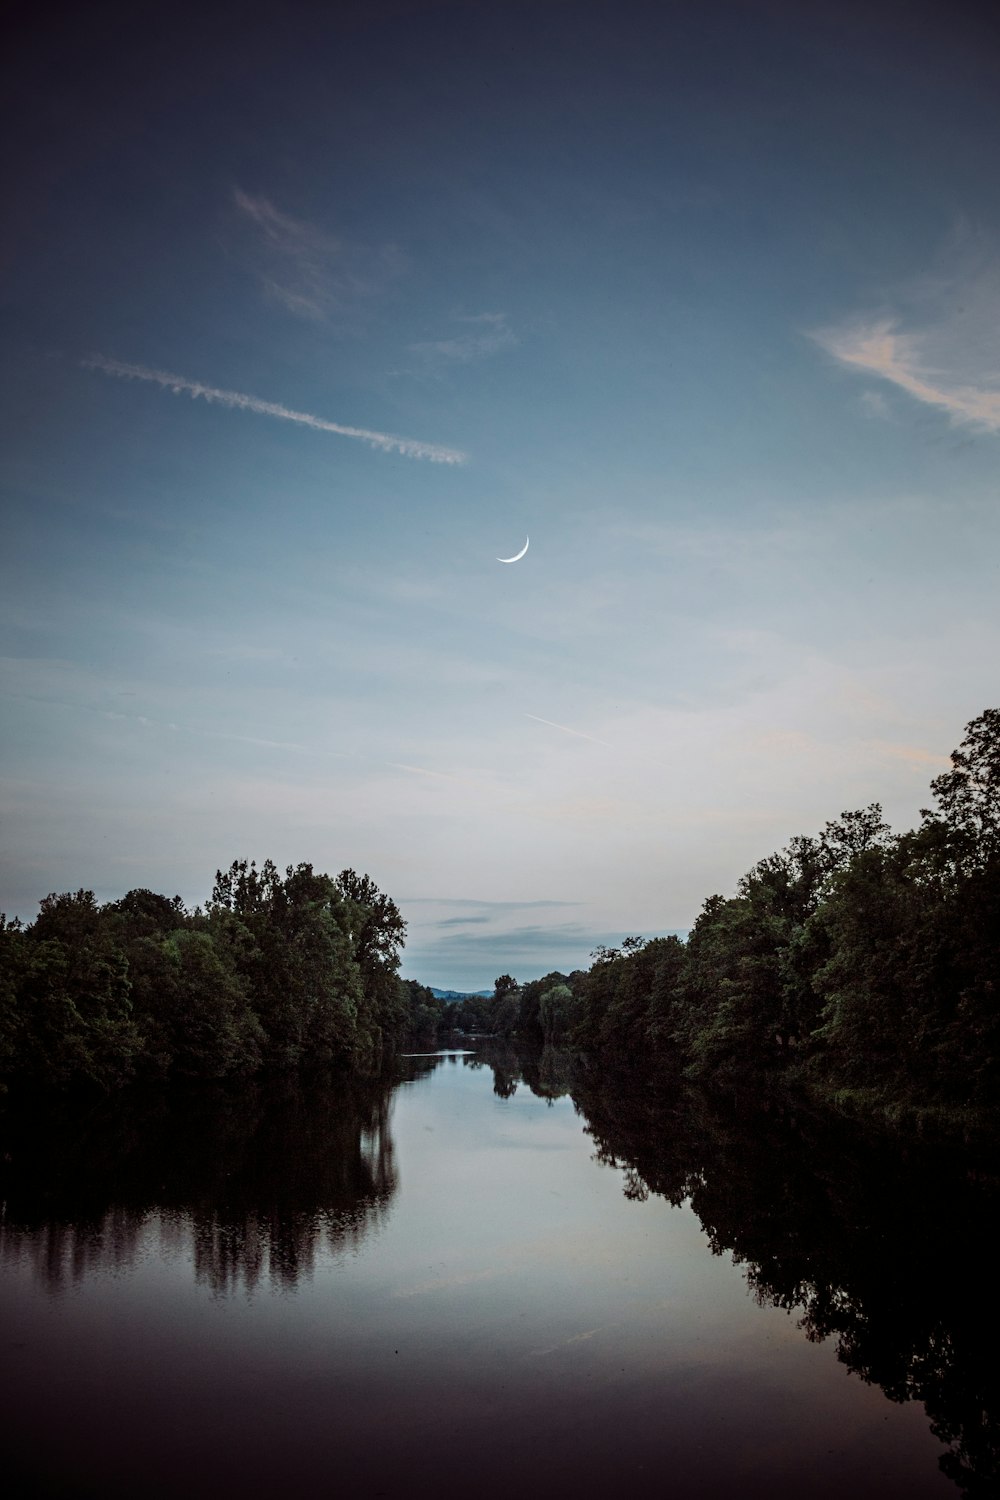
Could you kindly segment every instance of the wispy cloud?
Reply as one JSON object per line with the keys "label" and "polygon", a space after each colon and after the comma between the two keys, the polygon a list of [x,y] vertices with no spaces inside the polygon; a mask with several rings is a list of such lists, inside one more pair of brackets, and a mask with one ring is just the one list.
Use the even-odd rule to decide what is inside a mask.
{"label": "wispy cloud", "polygon": [[239,743],[261,748],[312,754],[322,753],[325,756],[335,756],[348,759],[348,753],[326,748],[321,752],[299,742],[281,741],[263,737],[216,730],[199,729],[188,725],[161,721],[138,715],[128,715],[108,710],[104,716],[111,720],[135,722],[145,727],[167,729],[172,732],[208,739]]}
{"label": "wispy cloud", "polygon": [[467,363],[486,358],[516,346],[519,341],[510,327],[506,313],[485,312],[477,315],[457,316],[454,321],[462,325],[461,331],[450,337],[411,344],[409,348],[430,364]]}
{"label": "wispy cloud", "polygon": [[282,212],[267,197],[250,195],[236,186],[232,196],[245,232],[241,249],[266,295],[297,316],[320,322],[377,291],[402,269],[402,255],[393,245],[376,248],[358,246],[309,223]]}
{"label": "wispy cloud", "polygon": [[123,379],[150,382],[176,394],[187,394],[192,398],[303,425],[314,430],[362,440],[374,448],[432,462],[453,465],[465,463],[466,455],[460,451],[439,445],[338,423],[248,394],[217,388],[164,371],[124,362],[96,354],[81,362],[84,366]]}
{"label": "wispy cloud", "polygon": [[614,748],[607,742],[596,737],[535,715],[526,712],[524,716],[534,721],[557,729],[566,734],[587,740],[607,748]]}
{"label": "wispy cloud", "polygon": [[899,332],[897,319],[880,318],[869,321],[858,321],[844,327],[816,331],[812,336],[825,350],[841,363],[860,372],[887,380],[918,400],[947,412],[954,421],[1000,432],[1000,388],[985,384],[975,385],[955,382],[948,372],[930,367],[925,362],[923,336]]}
{"label": "wispy cloud", "polygon": [[413,765],[388,761],[383,764],[393,769],[404,771],[408,773],[434,779],[469,784],[476,784],[468,778]]}
{"label": "wispy cloud", "polygon": [[[1000,255],[982,237],[958,232],[941,254],[941,269],[900,290],[893,309],[847,319],[840,324],[812,331],[809,336],[839,363],[860,374],[886,381],[921,403],[947,413],[954,423],[1000,433],[1000,363],[993,334],[1000,314]],[[865,403],[871,414],[885,415],[877,393],[870,392]],[[905,318],[897,309],[905,304]]]}
{"label": "wispy cloud", "polygon": [[[408,976],[418,976],[426,983],[444,983],[463,990],[476,990],[492,983],[493,976],[506,971],[524,979],[555,971],[567,973],[590,965],[590,954],[598,945],[617,946],[631,929],[609,929],[601,923],[580,921],[540,925],[511,925],[484,932],[452,928],[410,931],[403,965]],[[684,928],[661,929],[651,925],[642,930],[647,938],[686,933]]]}
{"label": "wispy cloud", "polygon": [[536,924],[502,927],[488,934],[450,931],[436,941],[415,939],[414,948],[427,950],[436,948],[454,958],[473,959],[482,957],[494,963],[504,952],[523,960],[528,956],[554,948],[564,952],[578,950],[581,959],[589,949],[584,945],[591,941],[591,935],[583,922],[568,922],[549,925]]}

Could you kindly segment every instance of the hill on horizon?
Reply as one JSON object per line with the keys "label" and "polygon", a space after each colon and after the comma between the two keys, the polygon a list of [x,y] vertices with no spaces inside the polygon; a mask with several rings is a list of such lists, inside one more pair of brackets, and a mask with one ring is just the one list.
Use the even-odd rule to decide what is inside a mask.
{"label": "hill on horizon", "polygon": [[493,987],[472,992],[461,992],[450,989],[442,989],[429,985],[425,987],[437,998],[448,1001],[456,1000],[463,1000],[469,998],[491,997],[494,993]]}

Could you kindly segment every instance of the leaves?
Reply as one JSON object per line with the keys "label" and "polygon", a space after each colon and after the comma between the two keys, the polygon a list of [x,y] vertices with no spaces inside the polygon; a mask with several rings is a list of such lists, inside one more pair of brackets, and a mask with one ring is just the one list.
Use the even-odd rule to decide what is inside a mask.
{"label": "leaves", "polygon": [[221,1078],[253,1072],[260,1067],[347,1062],[360,1069],[370,1069],[404,1034],[410,1007],[396,974],[405,926],[394,903],[366,877],[347,870],[336,880],[304,863],[280,873],[273,862],[237,861],[216,876],[207,911],[186,912],[181,901],[140,887],[105,907],[87,890],[46,896],[35,924],[22,931],[17,924],[0,928],[0,1073],[60,1084],[83,1082],[109,1089],[133,1076]]}

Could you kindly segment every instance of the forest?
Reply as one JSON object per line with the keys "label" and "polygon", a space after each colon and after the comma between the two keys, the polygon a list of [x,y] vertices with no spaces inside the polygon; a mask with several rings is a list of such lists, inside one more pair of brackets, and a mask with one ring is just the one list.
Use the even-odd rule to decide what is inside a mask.
{"label": "forest", "polygon": [[915,829],[894,835],[876,804],[844,814],[754,865],[731,895],[707,898],[688,937],[626,938],[618,948],[596,948],[590,968],[519,983],[507,973],[497,979],[493,996],[443,1002],[421,983],[398,977],[406,926],[396,905],[366,876],[316,874],[308,863],[285,869],[239,861],[218,873],[209,902],[189,913],[180,901],[140,889],[102,906],[89,891],[46,896],[32,925],[0,919],[0,1081],[112,1087],[131,1079],[225,1078],[308,1065],[335,1065],[370,1075],[405,1042],[433,1043],[455,1033],[517,1038],[615,1060],[642,1059],[691,1080],[726,1089],[778,1080],[846,1109],[904,1119],[974,1120],[1000,1098],[1000,1015],[996,985],[1000,944],[1000,709],[988,709],[969,724],[948,770],[931,782],[933,802]]}
{"label": "forest", "polygon": [[180,901],[141,888],[102,906],[88,890],[45,897],[34,924],[0,921],[0,1076],[34,1083],[95,1085],[107,1089],[131,1079],[224,1078],[305,1065],[340,1065],[370,1073],[407,1033],[408,993],[397,978],[405,925],[396,906],[370,879],[347,869],[334,879],[303,863],[281,874],[270,860],[259,868],[244,859],[218,874],[207,906],[188,912]]}
{"label": "forest", "polygon": [[509,975],[498,979],[494,1001],[466,1000],[450,1023],[577,1049],[609,1059],[642,1058],[697,1082],[731,1090],[752,1079],[756,1088],[779,1081],[847,1110],[898,1120],[976,1121],[1000,1102],[1000,709],[989,709],[969,724],[948,770],[930,783],[934,805],[911,832],[893,835],[877,804],[839,816],[817,835],[795,837],[786,848],[759,861],[739,882],[734,896],[710,895],[685,942],[676,937],[626,938],[620,947],[595,949],[590,970],[548,975],[519,987]]}

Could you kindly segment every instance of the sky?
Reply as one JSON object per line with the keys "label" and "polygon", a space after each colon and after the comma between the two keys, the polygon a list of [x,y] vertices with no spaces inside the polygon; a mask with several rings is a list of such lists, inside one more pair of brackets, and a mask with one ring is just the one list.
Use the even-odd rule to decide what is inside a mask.
{"label": "sky", "polygon": [[138,885],[204,903],[217,870],[238,857],[369,873],[409,922],[403,975],[461,990],[586,966],[597,944],[689,929],[703,902],[791,838],[877,800],[896,829],[913,827],[968,720],[997,703],[1000,653],[1000,26],[990,6],[828,3],[634,4],[634,0],[373,0],[367,4],[23,6],[8,59],[0,296],[0,909],[30,921],[47,892],[91,888],[105,902]]}

